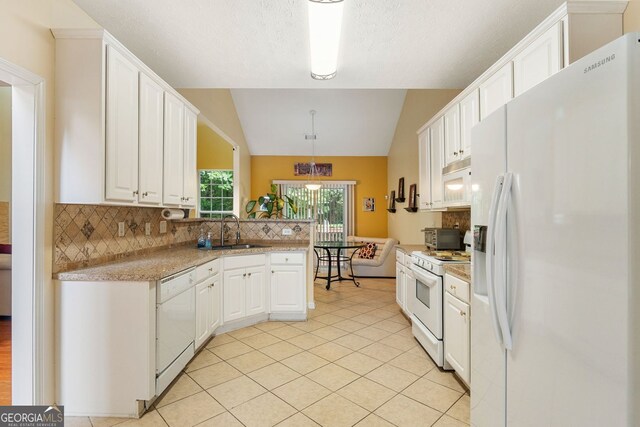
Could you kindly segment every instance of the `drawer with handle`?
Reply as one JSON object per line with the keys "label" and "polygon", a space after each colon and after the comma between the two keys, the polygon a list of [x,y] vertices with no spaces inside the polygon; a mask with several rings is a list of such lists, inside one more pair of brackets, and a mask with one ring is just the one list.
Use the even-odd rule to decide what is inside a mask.
{"label": "drawer with handle", "polygon": [[454,296],[467,303],[469,303],[469,283],[449,274],[445,274],[444,285],[445,283],[445,290]]}
{"label": "drawer with handle", "polygon": [[302,265],[304,262],[304,253],[300,252],[284,252],[280,253],[271,253],[271,264],[299,265]]}
{"label": "drawer with handle", "polygon": [[198,283],[207,278],[218,273],[220,269],[220,259],[216,259],[196,267],[196,280]]}

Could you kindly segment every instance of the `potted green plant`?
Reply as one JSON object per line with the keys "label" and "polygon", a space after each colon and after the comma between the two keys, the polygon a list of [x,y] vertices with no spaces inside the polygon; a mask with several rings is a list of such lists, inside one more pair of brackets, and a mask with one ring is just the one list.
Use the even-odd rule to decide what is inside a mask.
{"label": "potted green plant", "polygon": [[277,186],[273,183],[270,188],[271,192],[264,196],[260,196],[257,200],[249,200],[245,207],[248,218],[274,218],[279,219],[283,218],[283,212],[287,203],[293,214],[297,213],[297,205],[293,198],[286,195],[282,197],[278,195]]}

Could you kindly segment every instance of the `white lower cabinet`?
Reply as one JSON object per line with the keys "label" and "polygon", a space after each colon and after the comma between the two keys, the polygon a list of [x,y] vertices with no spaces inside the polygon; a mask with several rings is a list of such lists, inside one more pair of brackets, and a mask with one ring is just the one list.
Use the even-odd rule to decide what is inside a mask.
{"label": "white lower cabinet", "polygon": [[281,320],[297,320],[306,317],[306,261],[304,252],[293,252],[291,253],[271,253],[270,299],[270,311],[272,319]]}
{"label": "white lower cabinet", "polygon": [[242,256],[224,257],[223,287],[223,322],[240,320],[246,317],[267,312],[266,289],[266,257],[262,255],[248,255]]}
{"label": "white lower cabinet", "polygon": [[401,262],[396,262],[396,301],[398,305],[402,308],[405,304],[405,275],[404,268]]}
{"label": "white lower cabinet", "polygon": [[215,331],[221,323],[221,295],[222,289],[220,277],[220,260],[216,259],[197,267],[195,272],[197,284],[196,285],[196,316],[195,345],[196,349],[206,342]]}
{"label": "white lower cabinet", "polygon": [[[470,305],[465,301],[455,296],[450,292],[451,286],[444,285],[447,289],[444,299],[444,343],[445,359],[453,368],[461,379],[468,385],[470,385]],[[445,282],[449,282],[453,281],[462,282],[458,279],[449,275],[445,275]]]}
{"label": "white lower cabinet", "polygon": [[220,302],[221,288],[220,273],[215,275],[201,282],[196,285],[196,322],[195,345],[196,349],[206,342],[215,331],[220,324],[221,317],[220,312]]}

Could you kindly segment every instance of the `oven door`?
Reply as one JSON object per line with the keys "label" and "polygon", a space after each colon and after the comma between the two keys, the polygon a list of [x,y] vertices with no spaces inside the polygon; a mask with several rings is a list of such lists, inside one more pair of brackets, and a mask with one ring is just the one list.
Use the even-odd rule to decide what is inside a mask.
{"label": "oven door", "polygon": [[411,269],[415,277],[414,284],[410,289],[411,294],[410,298],[411,304],[411,310],[417,319],[421,321],[438,340],[443,340],[443,325],[442,306],[443,290],[442,277],[429,272],[413,264]]}

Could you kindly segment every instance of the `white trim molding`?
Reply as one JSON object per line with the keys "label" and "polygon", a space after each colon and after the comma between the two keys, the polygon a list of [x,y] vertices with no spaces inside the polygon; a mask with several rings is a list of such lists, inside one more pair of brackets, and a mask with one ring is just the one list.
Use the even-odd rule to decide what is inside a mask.
{"label": "white trim molding", "polygon": [[0,79],[12,86],[12,235],[21,237],[14,238],[12,244],[12,282],[22,285],[12,287],[12,405],[35,405],[45,403],[46,370],[47,357],[54,357],[46,353],[47,333],[53,334],[53,325],[46,331],[45,304],[53,301],[44,301],[45,291],[45,184],[45,80],[32,72],[0,58]]}

